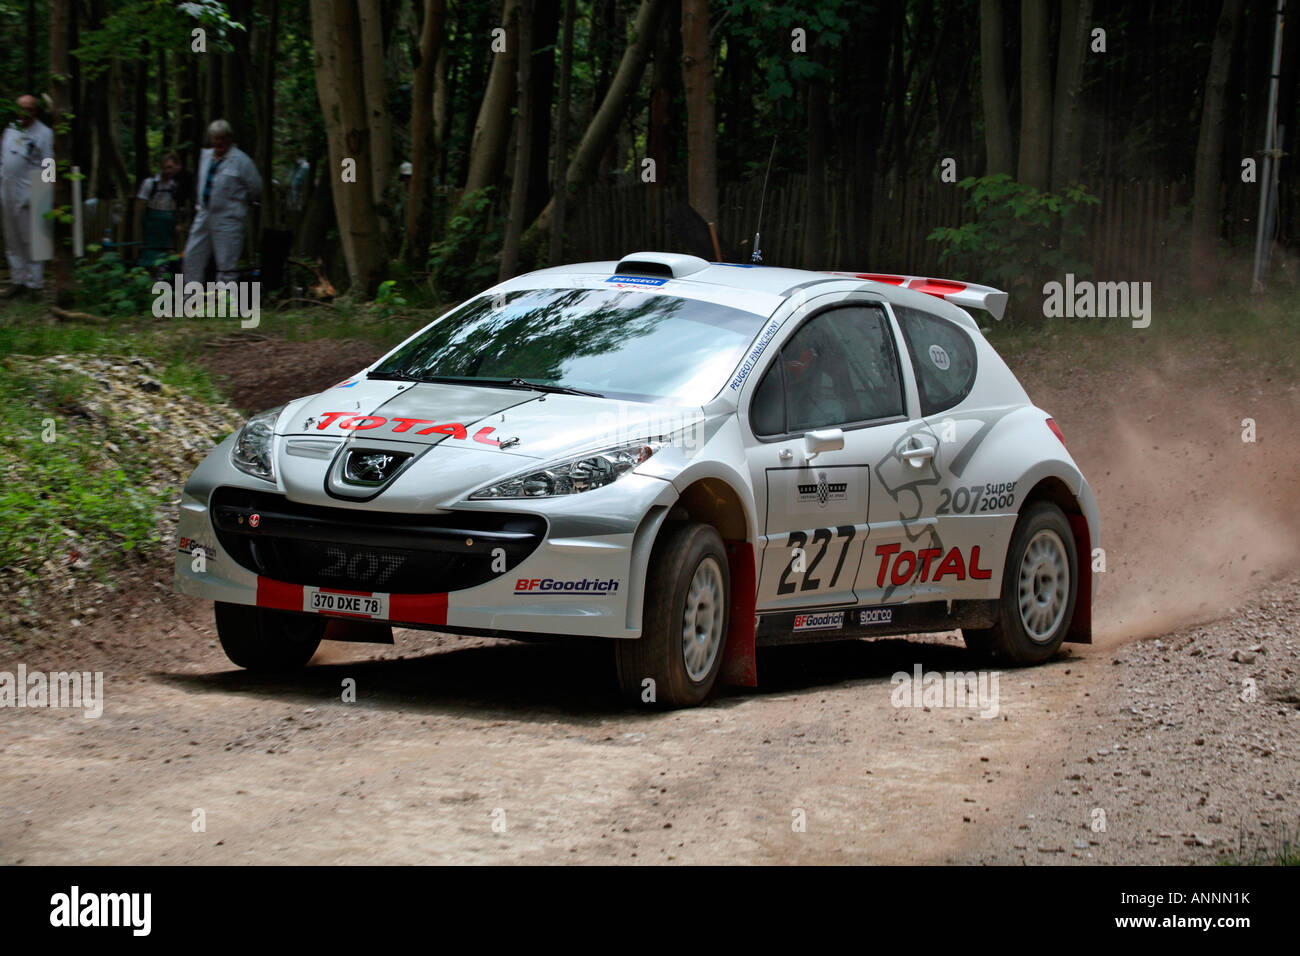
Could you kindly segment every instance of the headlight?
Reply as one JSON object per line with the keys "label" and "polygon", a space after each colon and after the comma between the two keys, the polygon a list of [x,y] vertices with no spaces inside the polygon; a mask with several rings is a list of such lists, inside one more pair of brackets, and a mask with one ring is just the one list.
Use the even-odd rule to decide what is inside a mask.
{"label": "headlight", "polygon": [[246,473],[270,481],[274,481],[274,470],[272,456],[272,444],[275,424],[283,405],[260,413],[250,419],[237,434],[231,454],[232,465]]}
{"label": "headlight", "polygon": [[552,497],[588,491],[608,485],[640,465],[663,446],[662,441],[646,440],[595,452],[500,482],[471,494],[471,499]]}

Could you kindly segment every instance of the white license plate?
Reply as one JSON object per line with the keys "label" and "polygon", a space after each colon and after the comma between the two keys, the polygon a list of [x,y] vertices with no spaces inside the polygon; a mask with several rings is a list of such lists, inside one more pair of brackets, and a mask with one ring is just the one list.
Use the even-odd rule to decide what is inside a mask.
{"label": "white license plate", "polygon": [[304,599],[303,610],[318,613],[335,614],[370,618],[387,619],[389,612],[389,593],[361,593],[311,587],[304,587],[303,593]]}

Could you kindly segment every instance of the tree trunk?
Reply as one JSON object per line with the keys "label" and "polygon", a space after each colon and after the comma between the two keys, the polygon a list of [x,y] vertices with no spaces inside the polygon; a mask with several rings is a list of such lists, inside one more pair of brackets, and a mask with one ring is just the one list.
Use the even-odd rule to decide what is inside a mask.
{"label": "tree trunk", "polygon": [[681,0],[682,68],[687,119],[688,187],[690,204],[705,222],[718,222],[718,198],[715,113],[713,71],[713,57],[709,41],[708,0]]}
{"label": "tree trunk", "polygon": [[[646,136],[646,155],[654,162],[656,173],[654,186],[661,187],[676,177],[670,166],[676,156],[673,134],[677,125],[677,118],[673,112],[677,92],[682,86],[681,52],[680,5],[670,2],[668,19],[657,35],[653,52]],[[672,18],[674,10],[679,14]]]}
{"label": "tree trunk", "polygon": [[[466,196],[499,182],[503,170],[510,127],[510,109],[514,91],[516,60],[519,48],[518,36],[507,29],[505,51],[492,54],[492,65],[487,85],[475,124],[464,191]],[[504,0],[502,25],[513,23],[516,0]]]}
{"label": "tree trunk", "polygon": [[25,21],[26,29],[25,60],[25,81],[24,92],[30,93],[36,89],[36,78],[37,74],[36,65],[37,52],[36,29],[36,0],[27,0]]}
{"label": "tree trunk", "polygon": [[[653,46],[655,33],[666,4],[665,0],[641,0],[633,30],[633,37],[626,47],[618,68],[600,105],[587,128],[569,164],[566,176],[566,189],[572,190],[586,184],[594,177],[600,158],[612,140],[625,110],[626,102],[639,83]],[[554,202],[553,197],[530,230],[549,231]]]}
{"label": "tree trunk", "polygon": [[233,48],[232,52],[220,55],[221,65],[221,89],[222,113],[208,117],[209,122],[220,114],[233,125],[235,142],[256,156],[256,124],[248,122],[248,112],[245,108],[245,93],[251,86],[249,65],[250,55],[251,3],[247,0],[232,0],[227,4],[232,19],[243,24],[250,29],[230,31],[228,38]]}
{"label": "tree trunk", "polygon": [[999,174],[1014,175],[1011,123],[1008,106],[1004,61],[1004,22],[1002,0],[980,0],[981,85],[984,119],[987,175]]}
{"label": "tree trunk", "polygon": [[[1242,0],[1225,0],[1216,25],[1207,76],[1195,164],[1192,227],[1192,254],[1194,283],[1200,291],[1209,291],[1214,287],[1217,270],[1215,251],[1218,233],[1220,210],[1219,196],[1227,101],[1225,92],[1231,68],[1232,52],[1239,23]],[[1267,188],[1261,181],[1255,188]]]}
{"label": "tree trunk", "polygon": [[134,178],[137,184],[149,175],[152,163],[148,146],[148,124],[149,120],[148,99],[148,90],[150,78],[148,48],[146,43],[145,54],[134,66],[132,147],[133,155],[132,167]]}
{"label": "tree trunk", "polygon": [[203,132],[198,110],[200,101],[200,77],[197,57],[176,54],[173,61],[181,84],[178,96],[178,114],[179,142],[184,144],[187,158],[187,167],[197,175],[198,162],[202,144]]}
{"label": "tree trunk", "polygon": [[807,84],[807,152],[806,156],[807,200],[802,249],[802,267],[806,269],[825,269],[826,239],[826,186],[825,177],[828,103],[826,85],[818,78]]}
{"label": "tree trunk", "polygon": [[[886,124],[883,170],[887,175],[890,171],[889,163],[891,152],[898,157],[902,157],[905,139],[904,121],[905,105],[905,96],[908,80],[904,70],[903,50],[905,45],[905,15],[901,9],[896,11],[892,22],[891,57],[891,90],[892,108]],[[905,162],[900,158],[899,165],[900,172]]]}
{"label": "tree trunk", "polygon": [[204,94],[204,108],[201,114],[202,118],[199,123],[200,146],[207,123],[224,115],[222,71],[224,56],[217,53],[211,53],[204,56],[202,61],[206,68]]}
{"label": "tree trunk", "polygon": [[557,95],[557,114],[552,171],[554,185],[552,190],[553,224],[549,238],[548,263],[553,266],[563,263],[563,248],[567,209],[568,136],[575,19],[575,0],[565,0],[562,18],[561,57],[559,87]]}
{"label": "tree trunk", "polygon": [[422,265],[428,249],[431,230],[430,185],[435,146],[433,131],[435,124],[433,92],[435,78],[442,50],[446,11],[446,0],[424,0],[423,20],[419,42],[419,64],[415,71],[412,98],[412,118],[411,127],[412,173],[408,189],[405,230],[404,257],[413,268]]}
{"label": "tree trunk", "polygon": [[271,0],[270,21],[265,43],[266,48],[261,79],[263,86],[257,139],[258,149],[258,164],[264,184],[262,207],[264,211],[263,226],[269,228],[278,225],[277,216],[280,205],[273,186],[275,96],[276,66],[278,58],[278,42],[281,0]]}
{"label": "tree trunk", "polygon": [[[316,83],[329,144],[329,167],[325,172],[331,184],[334,207],[351,286],[350,296],[371,295],[382,275],[385,257],[371,186],[373,173],[366,113],[362,99],[362,62],[355,38],[358,31],[354,5],[342,0],[310,0]],[[356,182],[344,182],[341,174],[344,159],[354,159]]]}
{"label": "tree trunk", "polygon": [[1053,192],[1058,192],[1070,182],[1079,179],[1081,165],[1080,147],[1082,126],[1080,104],[1084,65],[1090,33],[1089,29],[1092,12],[1092,0],[1062,0],[1060,40],[1055,97],[1051,187]]}
{"label": "tree trunk", "polygon": [[1020,182],[1046,191],[1050,185],[1052,135],[1052,99],[1049,60],[1049,12],[1046,0],[1021,0],[1022,47],[1021,52],[1021,127],[1018,176]]}
{"label": "tree trunk", "polygon": [[132,90],[132,189],[124,195],[127,211],[126,221],[132,224],[128,240],[133,242],[141,239],[143,211],[136,197],[140,183],[148,176],[151,170],[151,160],[148,147],[148,106],[149,66],[151,58],[146,42],[143,56],[134,64],[131,74],[133,83]]}
{"label": "tree trunk", "polygon": [[434,153],[430,166],[431,176],[439,182],[446,182],[447,164],[445,158],[445,150],[449,133],[450,109],[451,101],[450,97],[449,58],[445,42],[440,44],[436,67],[436,74],[432,105],[433,117],[432,137]]}
{"label": "tree trunk", "polygon": [[532,120],[530,139],[529,179],[524,224],[530,223],[543,208],[551,193],[550,161],[552,116],[555,82],[555,51],[558,35],[560,0],[535,0],[532,21],[532,49],[530,109]]}
{"label": "tree trunk", "polygon": [[[72,155],[70,137],[65,117],[70,105],[69,77],[71,73],[69,47],[72,12],[72,0],[52,0],[50,7],[50,58],[49,69],[53,105],[51,123],[54,133],[54,154],[57,164],[65,164],[56,179],[54,203],[56,207],[71,208],[71,184],[68,165]],[[52,266],[55,303],[64,308],[72,304],[75,293],[75,278],[72,266],[72,250],[70,246],[71,228],[55,219],[54,224],[54,257]]]}
{"label": "tree trunk", "polygon": [[357,0],[360,36],[362,71],[362,87],[366,126],[369,131],[369,155],[371,167],[371,197],[376,206],[383,207],[391,160],[390,122],[386,106],[384,42],[379,0]]}
{"label": "tree trunk", "polygon": [[123,65],[115,61],[104,78],[107,82],[100,88],[106,92],[96,113],[96,133],[99,145],[100,185],[103,190],[100,195],[105,198],[117,195],[126,199],[134,194],[122,152],[120,138],[121,120],[120,105],[123,95],[122,73]]}
{"label": "tree trunk", "polygon": [[517,75],[516,86],[518,98],[514,171],[511,188],[511,196],[498,279],[503,281],[514,276],[517,270],[521,238],[526,211],[531,153],[531,130],[532,126],[531,105],[532,28],[533,0],[518,0],[516,5],[514,34],[518,38]]}
{"label": "tree trunk", "polygon": [[167,72],[167,51],[160,46],[157,56],[157,101],[158,116],[162,130],[162,144],[164,152],[170,150],[174,144],[174,129],[169,98],[169,86]]}

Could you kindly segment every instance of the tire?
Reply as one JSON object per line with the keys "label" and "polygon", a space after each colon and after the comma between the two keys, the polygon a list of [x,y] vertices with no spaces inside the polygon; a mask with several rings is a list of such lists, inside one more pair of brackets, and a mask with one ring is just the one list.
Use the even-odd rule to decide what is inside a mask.
{"label": "tire", "polygon": [[217,601],[214,610],[219,639],[227,656],[234,664],[254,672],[279,673],[296,670],[305,666],[317,650],[327,622],[314,616],[226,603]]}
{"label": "tire", "polygon": [[[639,639],[615,641],[616,666],[621,690],[628,702],[671,708],[696,706],[710,694],[720,670],[727,633],[730,598],[729,565],[724,544],[716,529],[698,522],[667,525],[656,543],[650,559],[645,590],[642,634]],[[652,686],[654,700],[646,699]],[[695,639],[686,638],[688,629]]]}
{"label": "tire", "polygon": [[963,640],[972,651],[1017,666],[1041,664],[1054,656],[1063,642],[1073,616],[1078,590],[1078,572],[1074,537],[1064,513],[1054,504],[1042,502],[1030,506],[1021,515],[1014,530],[1004,569],[997,621],[993,627],[986,629],[963,629]]}

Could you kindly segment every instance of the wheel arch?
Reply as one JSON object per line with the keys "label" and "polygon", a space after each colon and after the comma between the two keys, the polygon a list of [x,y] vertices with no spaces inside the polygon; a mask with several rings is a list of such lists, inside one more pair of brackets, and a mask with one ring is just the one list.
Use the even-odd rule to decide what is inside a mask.
{"label": "wheel arch", "polygon": [[1056,475],[1049,475],[1039,479],[1022,498],[1018,511],[1022,513],[1031,503],[1046,502],[1056,505],[1064,513],[1073,533],[1077,572],[1078,588],[1073,614],[1065,640],[1074,643],[1092,644],[1092,599],[1093,593],[1092,550],[1093,546],[1091,526],[1084,504],[1063,479]]}
{"label": "wheel arch", "polygon": [[[752,511],[743,494],[724,478],[713,474],[696,478],[683,488],[672,506],[652,508],[638,528],[635,549],[642,558],[638,597],[643,599],[645,591],[644,579],[652,559],[654,545],[670,522],[688,521],[706,524],[718,531],[727,549],[729,576],[728,626],[720,679],[732,684],[755,686],[757,682],[755,651],[757,574],[754,545],[755,526]],[[629,604],[629,616],[636,614],[638,627],[643,612],[642,599]]]}

